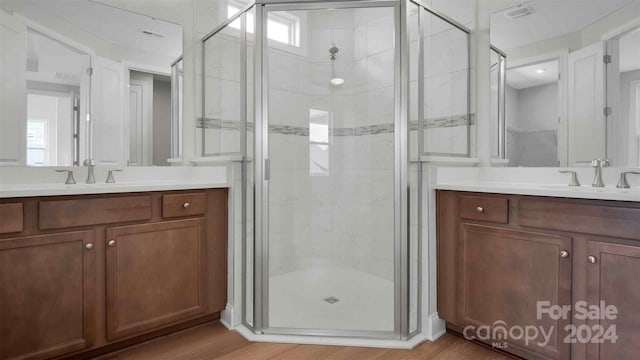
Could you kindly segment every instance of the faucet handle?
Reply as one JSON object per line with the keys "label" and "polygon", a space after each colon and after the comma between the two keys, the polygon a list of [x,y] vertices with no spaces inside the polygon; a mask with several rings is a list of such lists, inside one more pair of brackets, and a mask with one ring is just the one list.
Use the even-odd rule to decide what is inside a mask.
{"label": "faucet handle", "polygon": [[627,181],[626,175],[629,174],[640,174],[640,171],[625,171],[621,172],[619,181],[616,187],[619,188],[626,188],[624,189],[630,188],[630,186]]}
{"label": "faucet handle", "polygon": [[108,175],[106,181],[104,182],[109,183],[115,183],[115,179],[113,175],[113,172],[120,172],[124,170],[118,169],[108,170]]}
{"label": "faucet handle", "polygon": [[94,159],[90,159],[88,158],[84,160],[83,165],[84,166],[95,166],[95,161]]}
{"label": "faucet handle", "polygon": [[591,164],[592,167],[609,167],[610,165],[610,160],[608,159],[599,159],[599,158],[592,161]]}
{"label": "faucet handle", "polygon": [[67,173],[67,180],[66,178],[65,184],[76,184],[76,182],[73,175],[73,171],[71,170],[64,170],[56,169],[55,171],[60,173],[65,172]]}
{"label": "faucet handle", "polygon": [[572,186],[577,187],[581,186],[578,180],[577,173],[576,171],[564,170],[560,170],[559,173],[566,174],[571,174],[571,178],[569,183],[568,186]]}

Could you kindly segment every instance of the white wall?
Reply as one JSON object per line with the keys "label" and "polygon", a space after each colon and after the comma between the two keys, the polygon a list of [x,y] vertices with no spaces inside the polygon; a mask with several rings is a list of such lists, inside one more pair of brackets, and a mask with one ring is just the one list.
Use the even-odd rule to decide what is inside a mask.
{"label": "white wall", "polygon": [[509,122],[513,126],[524,131],[550,130],[557,129],[558,125],[558,87],[557,83],[553,83],[522,89],[517,91],[517,115],[513,122]]}

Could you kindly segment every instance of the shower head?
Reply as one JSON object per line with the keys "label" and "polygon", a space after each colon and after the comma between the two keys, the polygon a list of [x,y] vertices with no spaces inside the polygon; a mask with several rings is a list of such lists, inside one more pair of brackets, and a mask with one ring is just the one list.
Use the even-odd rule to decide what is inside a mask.
{"label": "shower head", "polygon": [[332,61],[336,60],[336,55],[339,51],[339,49],[334,45],[336,44],[332,44],[332,46],[329,50],[330,56],[330,58]]}
{"label": "shower head", "polygon": [[336,56],[339,51],[339,49],[334,45],[336,44],[332,44],[332,46],[329,50],[331,63],[331,75],[330,84],[335,87],[338,87],[344,84],[344,79],[336,76],[335,73],[335,61],[337,56]]}

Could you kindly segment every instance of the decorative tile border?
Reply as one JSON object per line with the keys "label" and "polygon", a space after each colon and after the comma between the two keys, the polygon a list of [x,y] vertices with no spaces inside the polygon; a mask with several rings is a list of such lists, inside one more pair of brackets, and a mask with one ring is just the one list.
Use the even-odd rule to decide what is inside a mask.
{"label": "decorative tile border", "polygon": [[[350,128],[334,128],[330,130],[330,136],[361,136],[393,133],[395,125],[391,123],[386,124],[361,126]],[[475,114],[465,115],[426,119],[424,127],[426,129],[475,125]],[[284,135],[309,136],[309,127],[286,125],[269,125],[269,132]],[[207,128],[230,130],[239,130],[241,125],[239,121],[234,121],[206,118],[204,122],[204,127]],[[418,121],[411,121],[409,125],[411,131],[417,131],[419,127]],[[247,123],[247,130],[253,130],[253,123]],[[203,127],[202,121],[200,118],[197,124],[199,129]]]}

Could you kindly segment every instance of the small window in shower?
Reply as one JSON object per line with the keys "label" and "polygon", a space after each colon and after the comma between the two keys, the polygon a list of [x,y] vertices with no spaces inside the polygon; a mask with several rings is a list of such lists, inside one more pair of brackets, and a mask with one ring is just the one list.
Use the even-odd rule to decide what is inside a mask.
{"label": "small window in shower", "polygon": [[[277,15],[271,14],[270,15],[267,21],[267,37],[272,40],[280,42],[288,45],[300,47],[299,36],[300,20],[295,16],[281,12]],[[230,1],[227,6],[227,18],[230,18],[242,10],[245,5],[240,2]],[[247,13],[247,33],[255,33],[254,23],[255,24],[253,13]],[[240,19],[237,19],[228,26],[240,30]]]}
{"label": "small window in shower", "polygon": [[330,114],[328,111],[313,109],[309,109],[309,117],[310,121],[309,126],[309,160],[310,176],[328,176],[329,174],[330,155],[329,148],[329,134]]}

